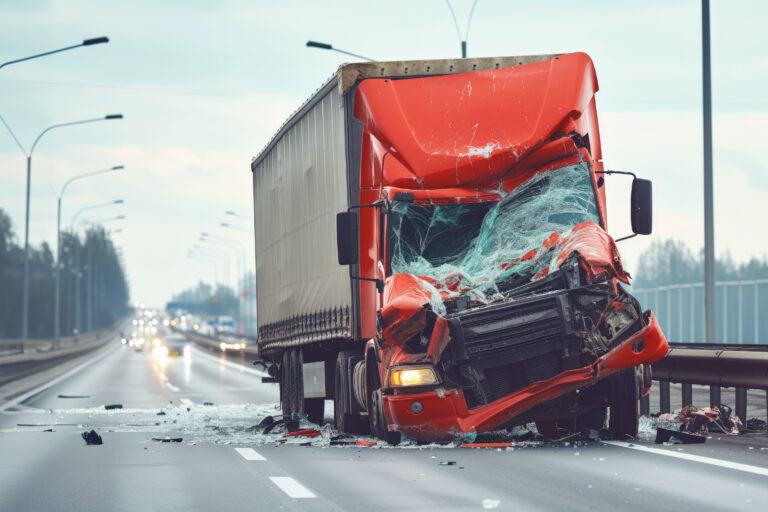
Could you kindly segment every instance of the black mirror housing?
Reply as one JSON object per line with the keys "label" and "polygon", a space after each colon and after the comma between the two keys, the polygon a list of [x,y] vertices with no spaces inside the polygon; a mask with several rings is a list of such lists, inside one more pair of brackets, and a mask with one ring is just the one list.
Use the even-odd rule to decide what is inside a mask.
{"label": "black mirror housing", "polygon": [[632,183],[631,196],[631,221],[632,229],[635,234],[648,235],[652,233],[652,181],[639,178],[635,178]]}
{"label": "black mirror housing", "polygon": [[337,238],[337,245],[338,261],[340,265],[350,265],[358,263],[358,241],[357,216],[355,212],[351,211],[338,213],[336,218]]}

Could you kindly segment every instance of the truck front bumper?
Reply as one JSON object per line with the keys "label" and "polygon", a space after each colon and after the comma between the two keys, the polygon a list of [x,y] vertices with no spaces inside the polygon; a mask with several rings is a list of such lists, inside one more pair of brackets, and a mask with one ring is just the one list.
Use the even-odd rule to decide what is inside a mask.
{"label": "truck front bumper", "polygon": [[489,431],[507,422],[515,416],[534,406],[595,382],[613,373],[643,364],[651,364],[663,358],[668,353],[668,344],[653,313],[648,313],[647,325],[636,334],[585,367],[565,371],[549,379],[536,382],[505,397],[475,409],[469,410],[463,393],[460,389],[442,389],[417,394],[387,395],[383,396],[383,405],[390,429],[399,431],[415,439],[426,441],[449,439],[468,433]]}

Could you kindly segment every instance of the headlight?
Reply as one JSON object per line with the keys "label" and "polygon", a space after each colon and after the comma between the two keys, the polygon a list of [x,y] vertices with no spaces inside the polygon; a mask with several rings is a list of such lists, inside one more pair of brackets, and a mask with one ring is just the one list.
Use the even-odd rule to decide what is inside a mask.
{"label": "headlight", "polygon": [[159,339],[159,338],[155,338],[152,340],[152,344],[154,347],[158,347],[162,345],[162,340]]}
{"label": "headlight", "polygon": [[434,385],[440,383],[434,369],[430,367],[422,367],[419,368],[395,369],[390,372],[390,381],[392,386],[398,387],[413,386]]}
{"label": "headlight", "polygon": [[169,352],[167,347],[163,346],[158,346],[153,349],[153,356],[157,359],[161,359],[167,357]]}
{"label": "headlight", "polygon": [[220,349],[223,351],[225,351],[227,347],[226,343],[222,342],[221,344],[220,342]]}

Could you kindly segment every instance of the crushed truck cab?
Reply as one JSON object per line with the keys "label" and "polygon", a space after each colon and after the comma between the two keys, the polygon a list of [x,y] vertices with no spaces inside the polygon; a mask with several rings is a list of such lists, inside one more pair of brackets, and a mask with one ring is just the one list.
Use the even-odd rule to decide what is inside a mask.
{"label": "crushed truck cab", "polygon": [[[652,312],[644,310],[625,288],[631,278],[623,267],[616,243],[607,231],[606,184],[595,101],[597,81],[592,61],[585,53],[563,55],[346,65],[286,124],[253,164],[255,201],[260,350],[272,373],[280,382],[284,414],[303,413],[320,422],[322,400],[333,398],[337,427],[346,430],[367,430],[394,443],[401,433],[422,441],[440,440],[534,421],[544,435],[556,437],[588,428],[601,428],[610,407],[610,433],[621,439],[637,433],[637,400],[650,389],[650,364],[666,356],[668,345]],[[651,182],[636,178],[632,182],[632,228],[636,235],[651,233]],[[316,265],[291,271],[289,250],[310,251]],[[291,188],[285,199],[302,205],[282,218],[281,189]],[[329,256],[348,268],[346,274],[326,268]],[[321,152],[314,168],[305,150]],[[294,240],[296,230],[309,227],[305,240]],[[343,203],[333,221],[328,205]],[[338,154],[328,155],[328,145],[338,147]]]}

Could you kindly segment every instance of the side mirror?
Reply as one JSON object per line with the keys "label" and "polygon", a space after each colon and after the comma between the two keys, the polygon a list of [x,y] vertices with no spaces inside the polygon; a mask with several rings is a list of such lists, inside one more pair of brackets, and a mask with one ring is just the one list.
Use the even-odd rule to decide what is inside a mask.
{"label": "side mirror", "polygon": [[338,261],[340,265],[351,265],[358,263],[358,241],[357,216],[355,212],[351,211],[338,213],[336,217]]}
{"label": "side mirror", "polygon": [[637,178],[633,179],[631,193],[631,223],[632,229],[635,234],[646,235],[651,234],[652,230],[652,182],[648,180]]}

